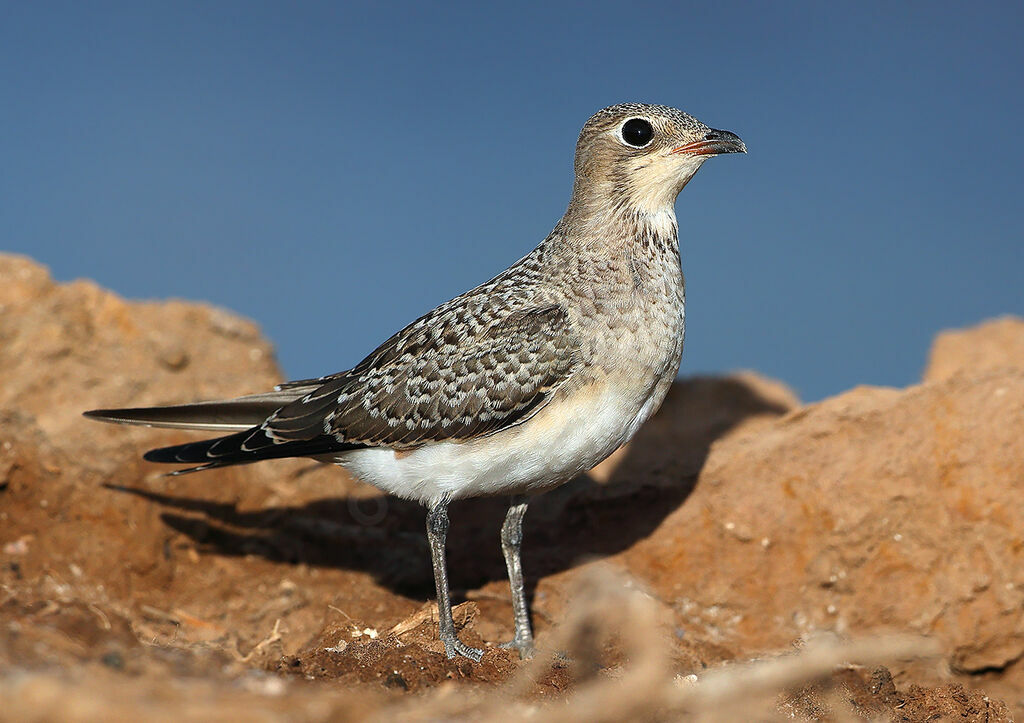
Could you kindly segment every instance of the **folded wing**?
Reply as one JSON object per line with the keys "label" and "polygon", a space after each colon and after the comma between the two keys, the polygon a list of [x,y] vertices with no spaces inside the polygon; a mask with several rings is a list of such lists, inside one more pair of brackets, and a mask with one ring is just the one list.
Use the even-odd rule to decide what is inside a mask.
{"label": "folded wing", "polygon": [[311,439],[326,433],[344,442],[401,449],[439,441],[455,441],[488,434],[523,421],[543,405],[579,364],[579,345],[565,310],[551,303],[498,315],[485,325],[460,319],[460,309],[441,309],[395,335],[353,370],[322,381],[324,385],[272,414],[264,426],[270,435],[281,441]]}

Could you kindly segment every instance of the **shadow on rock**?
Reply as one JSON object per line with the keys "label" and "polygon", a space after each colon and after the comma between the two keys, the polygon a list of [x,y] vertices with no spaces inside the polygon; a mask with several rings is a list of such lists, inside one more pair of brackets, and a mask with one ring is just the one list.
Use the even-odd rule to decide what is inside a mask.
{"label": "shadow on rock", "polygon": [[[642,429],[627,448],[592,472],[534,500],[525,522],[524,565],[531,581],[569,569],[584,558],[612,555],[646,537],[691,494],[712,443],[751,416],[784,414],[797,403],[788,390],[751,375],[727,377],[698,377],[675,383],[661,411]],[[396,593],[425,598],[433,596],[433,583],[424,533],[424,511],[420,504],[389,497],[347,497],[316,500],[303,505],[239,511],[237,505],[108,484],[113,489],[142,497],[165,507],[163,522],[209,552],[235,556],[257,555],[276,562],[367,571]],[[450,509],[449,562],[455,588],[471,589],[506,577],[497,537],[507,504],[503,497],[456,502]]]}

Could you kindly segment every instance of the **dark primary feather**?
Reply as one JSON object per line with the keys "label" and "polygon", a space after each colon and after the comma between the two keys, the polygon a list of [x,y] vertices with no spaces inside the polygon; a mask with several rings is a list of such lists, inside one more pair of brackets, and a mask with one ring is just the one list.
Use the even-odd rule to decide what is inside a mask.
{"label": "dark primary feather", "polygon": [[155,407],[91,410],[83,413],[87,417],[108,422],[170,428],[178,428],[215,431],[241,431],[260,424],[273,413],[315,387],[305,383],[296,382],[271,392],[246,396],[234,399],[210,401],[179,405]]}

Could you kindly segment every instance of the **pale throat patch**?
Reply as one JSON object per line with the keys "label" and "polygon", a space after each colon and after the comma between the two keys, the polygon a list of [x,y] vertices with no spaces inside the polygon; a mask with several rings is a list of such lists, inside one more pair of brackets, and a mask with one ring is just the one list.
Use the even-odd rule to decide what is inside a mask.
{"label": "pale throat patch", "polygon": [[645,221],[652,230],[664,238],[670,237],[675,235],[677,231],[677,221],[673,206],[671,205],[666,208],[659,209],[652,212],[648,210],[644,212]]}
{"label": "pale throat patch", "polygon": [[674,228],[675,222],[674,206],[676,198],[681,189],[686,185],[703,163],[707,156],[670,155],[647,160],[631,169],[631,182],[629,190],[630,205],[646,214],[656,228],[663,224],[665,231]]}

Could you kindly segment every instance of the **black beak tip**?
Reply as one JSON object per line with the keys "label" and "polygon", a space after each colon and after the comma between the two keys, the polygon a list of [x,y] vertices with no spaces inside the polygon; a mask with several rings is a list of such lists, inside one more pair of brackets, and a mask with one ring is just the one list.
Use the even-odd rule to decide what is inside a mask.
{"label": "black beak tip", "polygon": [[714,129],[710,129],[703,139],[714,143],[716,153],[746,153],[747,149],[745,144],[736,134],[729,131]]}

